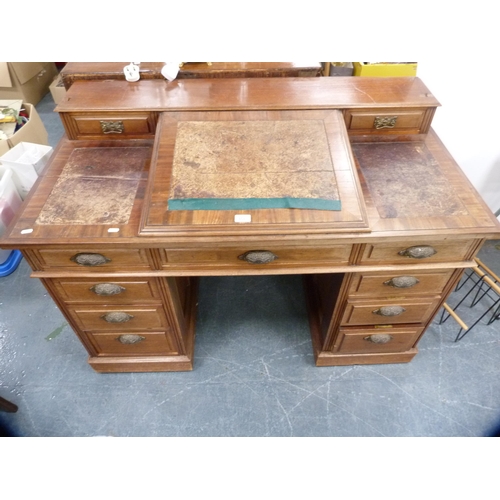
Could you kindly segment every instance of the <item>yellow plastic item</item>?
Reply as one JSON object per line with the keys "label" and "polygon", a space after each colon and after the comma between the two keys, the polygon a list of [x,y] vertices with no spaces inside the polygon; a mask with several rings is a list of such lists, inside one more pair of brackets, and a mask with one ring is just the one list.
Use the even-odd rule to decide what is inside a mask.
{"label": "yellow plastic item", "polygon": [[417,62],[399,63],[393,63],[387,62],[379,63],[375,63],[353,62],[354,69],[353,76],[380,77],[414,77],[417,73]]}

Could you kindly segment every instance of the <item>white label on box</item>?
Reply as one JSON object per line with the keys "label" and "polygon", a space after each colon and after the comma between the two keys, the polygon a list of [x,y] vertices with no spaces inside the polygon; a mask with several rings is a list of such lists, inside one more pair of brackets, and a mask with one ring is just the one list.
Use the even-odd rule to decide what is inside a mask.
{"label": "white label on box", "polygon": [[33,232],[33,229],[23,229],[22,231],[21,229],[21,234],[29,234]]}
{"label": "white label on box", "polygon": [[249,214],[236,214],[234,217],[234,222],[237,223],[250,223],[251,221],[251,215]]}

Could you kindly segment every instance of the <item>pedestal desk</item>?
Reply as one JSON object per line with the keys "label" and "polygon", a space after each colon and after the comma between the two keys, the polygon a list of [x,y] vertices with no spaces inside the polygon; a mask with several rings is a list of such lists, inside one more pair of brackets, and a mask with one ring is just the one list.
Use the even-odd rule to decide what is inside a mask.
{"label": "pedestal desk", "polygon": [[[33,277],[40,279],[89,353],[89,363],[98,372],[177,371],[193,369],[198,276],[302,274],[304,279],[313,349],[317,366],[409,362],[417,353],[417,343],[466,267],[474,266],[473,258],[486,238],[499,238],[500,225],[430,127],[438,102],[418,78],[337,78],[271,78],[158,81],[76,81],[57,108],[67,133],[2,241],[2,247],[20,249],[33,270]],[[286,203],[302,190],[333,193],[337,209],[312,208],[308,205],[291,208],[242,205],[242,209],[220,208],[173,209],[175,195],[194,192],[211,202],[212,189],[228,190],[237,185],[254,199],[267,181],[269,189],[281,189]],[[215,170],[225,176],[213,178]]]}

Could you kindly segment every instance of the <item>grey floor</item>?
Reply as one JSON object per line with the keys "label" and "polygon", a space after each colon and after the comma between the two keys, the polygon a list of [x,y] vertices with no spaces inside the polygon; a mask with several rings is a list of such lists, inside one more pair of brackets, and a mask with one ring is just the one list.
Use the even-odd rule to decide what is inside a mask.
{"label": "grey floor", "polygon": [[[453,342],[459,328],[451,319],[442,325],[433,322],[419,345],[419,355],[407,364],[316,368],[314,364],[301,280],[298,276],[218,278],[201,279],[194,370],[182,373],[98,374],[88,366],[86,352],[40,283],[29,277],[30,271],[24,259],[15,273],[0,279],[0,395],[19,406],[17,413],[0,413],[5,434],[16,436],[326,436],[495,436],[500,420],[500,330],[498,322],[488,326],[483,321],[458,343]],[[49,131],[50,145],[55,146],[63,131],[49,93],[36,108]],[[482,249],[480,257],[500,275],[500,241],[490,241]],[[460,307],[460,313],[469,325],[491,301],[486,298],[474,308]],[[458,294],[448,300],[457,303]]]}

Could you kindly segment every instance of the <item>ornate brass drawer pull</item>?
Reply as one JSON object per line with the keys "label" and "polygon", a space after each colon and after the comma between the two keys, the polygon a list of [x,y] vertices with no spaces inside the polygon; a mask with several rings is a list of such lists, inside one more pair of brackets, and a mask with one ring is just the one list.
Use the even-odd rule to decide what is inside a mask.
{"label": "ornate brass drawer pull", "polygon": [[117,339],[120,343],[125,344],[135,344],[145,340],[145,337],[135,334],[126,334],[124,335],[120,335]]}
{"label": "ornate brass drawer pull", "polygon": [[102,319],[109,323],[122,323],[127,322],[133,318],[134,318],[134,316],[124,312],[120,312],[116,311],[118,312],[111,312],[104,314],[106,315],[101,316]]}
{"label": "ornate brass drawer pull", "polygon": [[385,344],[391,341],[393,338],[391,335],[387,334],[374,334],[363,338],[365,339],[363,340],[369,341],[376,344]]}
{"label": "ornate brass drawer pull", "polygon": [[102,283],[94,285],[90,289],[91,291],[100,296],[110,296],[119,294],[126,290],[125,288],[119,285],[111,283]]}
{"label": "ornate brass drawer pull", "polygon": [[111,260],[100,254],[94,253],[78,253],[69,259],[79,265],[85,266],[89,266],[89,267],[102,265],[106,263],[111,262]]}
{"label": "ornate brass drawer pull", "polygon": [[124,133],[124,125],[123,121],[100,121],[100,123],[101,129],[104,134],[111,134],[113,133],[120,134]]}
{"label": "ornate brass drawer pull", "polygon": [[249,263],[254,264],[267,264],[279,258],[273,253],[269,251],[261,250],[255,250],[253,251],[249,251],[237,257],[241,260],[244,260]]}
{"label": "ornate brass drawer pull", "polygon": [[387,117],[383,117],[377,116],[374,120],[374,128],[376,129],[393,128],[396,126],[397,116]]}
{"label": "ornate brass drawer pull", "polygon": [[371,312],[378,315],[387,317],[398,316],[405,312],[407,310],[406,309],[400,306],[384,306]]}
{"label": "ornate brass drawer pull", "polygon": [[384,282],[384,285],[389,286],[396,288],[410,288],[418,284],[419,280],[417,278],[410,276],[402,276],[398,277],[394,277]]}
{"label": "ornate brass drawer pull", "polygon": [[431,246],[427,245],[423,245],[421,246],[414,246],[398,252],[399,255],[408,257],[416,259],[422,259],[430,257],[438,252]]}

